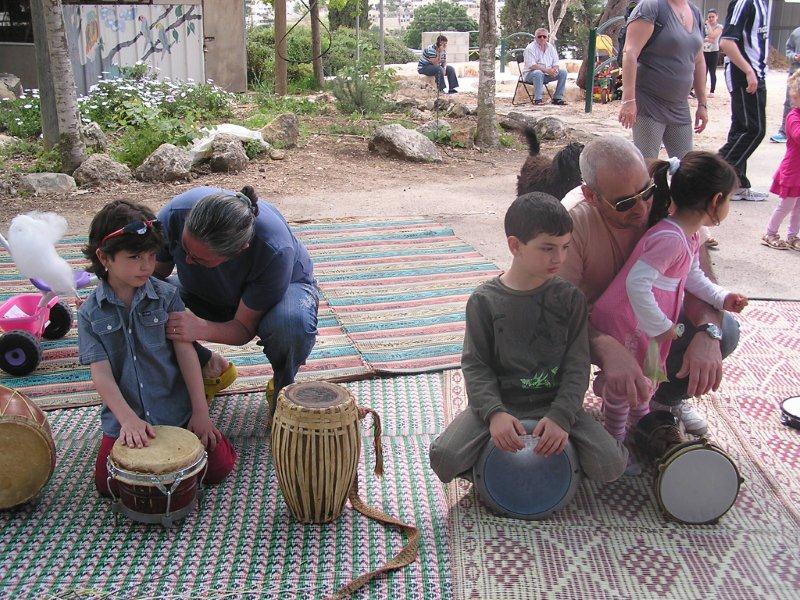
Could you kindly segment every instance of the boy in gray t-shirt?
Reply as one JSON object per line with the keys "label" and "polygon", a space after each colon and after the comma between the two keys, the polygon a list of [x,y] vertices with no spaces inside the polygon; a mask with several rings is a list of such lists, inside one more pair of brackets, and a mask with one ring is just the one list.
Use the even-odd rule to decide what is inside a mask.
{"label": "boy in gray t-shirt", "polygon": [[599,422],[581,408],[588,385],[590,364],[587,324],[587,302],[577,287],[555,276],[564,261],[571,237],[572,219],[559,201],[546,194],[535,192],[518,197],[512,204],[505,215],[505,230],[513,261],[508,271],[478,287],[467,302],[466,331],[462,360],[469,405],[430,446],[431,468],[444,483],[472,469],[486,443],[491,437],[497,447],[507,451],[522,450],[525,431],[520,419],[539,419],[533,433],[540,438],[534,451],[545,456],[561,453],[570,438],[577,453],[581,467],[588,478],[605,482],[615,481],[626,469],[628,450],[608,434]]}

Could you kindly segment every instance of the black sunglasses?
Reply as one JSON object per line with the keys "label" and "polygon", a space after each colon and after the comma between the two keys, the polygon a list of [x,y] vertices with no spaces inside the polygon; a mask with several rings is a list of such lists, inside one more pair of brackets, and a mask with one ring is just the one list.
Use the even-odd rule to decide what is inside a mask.
{"label": "black sunglasses", "polygon": [[161,224],[158,219],[151,219],[153,220],[135,221],[127,224],[123,227],[110,233],[103,238],[100,243],[102,247],[106,241],[127,234],[145,235],[150,229],[160,230]]}
{"label": "black sunglasses", "polygon": [[643,190],[632,196],[623,198],[612,202],[604,199],[616,212],[626,212],[634,207],[639,200],[646,202],[653,196],[656,186],[655,182],[652,179],[649,184]]}
{"label": "black sunglasses", "polygon": [[540,38],[545,38],[545,39],[549,37],[548,35],[538,35],[535,37]]}

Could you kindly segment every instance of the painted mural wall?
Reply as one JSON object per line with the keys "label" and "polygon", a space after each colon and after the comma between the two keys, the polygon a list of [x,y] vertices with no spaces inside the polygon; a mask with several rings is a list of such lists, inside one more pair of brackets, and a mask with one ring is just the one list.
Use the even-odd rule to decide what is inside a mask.
{"label": "painted mural wall", "polygon": [[159,76],[182,80],[205,81],[204,68],[202,14],[201,5],[64,5],[63,10],[70,55],[79,95],[84,95],[104,72],[108,78],[118,75],[120,66],[129,66],[141,61],[155,68]]}

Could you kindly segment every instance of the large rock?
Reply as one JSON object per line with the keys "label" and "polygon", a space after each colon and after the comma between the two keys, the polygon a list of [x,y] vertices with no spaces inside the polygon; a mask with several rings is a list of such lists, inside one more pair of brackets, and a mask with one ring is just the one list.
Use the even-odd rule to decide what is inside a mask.
{"label": "large rock", "polygon": [[136,178],[143,181],[160,182],[170,182],[191,179],[192,159],[188,152],[166,142],[160,146],[135,170],[134,174]]}
{"label": "large rock", "polygon": [[504,117],[500,119],[499,124],[503,128],[511,130],[523,130],[529,127],[535,127],[539,119],[538,117],[519,112],[511,111]]}
{"label": "large rock", "polygon": [[5,180],[0,179],[0,196],[17,196],[17,190],[13,182]]}
{"label": "large rock", "polygon": [[39,195],[58,194],[65,194],[75,191],[77,188],[75,180],[71,176],[61,173],[31,173],[20,176],[19,180],[19,185],[20,189]]}
{"label": "large rock", "polygon": [[14,145],[20,141],[18,138],[8,135],[0,134],[0,149],[5,147]]}
{"label": "large rock", "polygon": [[14,99],[22,95],[23,91],[20,79],[15,75],[7,73],[0,73],[0,102],[4,99]]}
{"label": "large rock", "polygon": [[81,134],[85,145],[90,149],[96,152],[103,152],[107,149],[108,143],[107,137],[98,124],[94,122],[90,122],[81,126]]}
{"label": "large rock", "polygon": [[539,140],[555,140],[564,138],[566,135],[566,127],[562,120],[548,115],[547,117],[543,117],[537,121],[534,127]]}
{"label": "large rock", "polygon": [[83,185],[98,186],[109,183],[125,183],[130,181],[132,177],[132,173],[129,167],[116,161],[106,154],[93,154],[84,161],[73,174],[73,176],[79,185]]}
{"label": "large rock", "polygon": [[455,118],[462,118],[468,116],[470,113],[468,108],[464,105],[458,102],[454,102],[447,111],[447,116]]}
{"label": "large rock", "polygon": [[285,113],[278,116],[261,130],[262,139],[275,148],[286,149],[295,147],[299,136],[299,123],[297,117],[291,113]]}
{"label": "large rock", "polygon": [[417,131],[407,129],[400,124],[392,124],[378,127],[369,143],[369,149],[381,155],[399,158],[415,162],[441,162],[442,158],[438,150],[432,141]]}
{"label": "large rock", "polygon": [[444,138],[449,138],[452,131],[450,123],[443,119],[435,120],[435,119],[425,123],[416,129],[418,131],[430,139],[438,137],[439,139]]}
{"label": "large rock", "polygon": [[472,125],[459,125],[454,127],[450,136],[450,142],[452,146],[470,149],[474,148],[474,140],[476,132],[476,127]]}
{"label": "large rock", "polygon": [[232,135],[226,134],[219,134],[214,139],[212,145],[212,152],[209,162],[211,170],[217,172],[238,172],[244,170],[248,163],[248,158],[240,139]]}
{"label": "large rock", "polygon": [[408,113],[411,118],[414,119],[421,120],[427,118],[427,117],[426,113],[421,110],[417,108],[411,108]]}

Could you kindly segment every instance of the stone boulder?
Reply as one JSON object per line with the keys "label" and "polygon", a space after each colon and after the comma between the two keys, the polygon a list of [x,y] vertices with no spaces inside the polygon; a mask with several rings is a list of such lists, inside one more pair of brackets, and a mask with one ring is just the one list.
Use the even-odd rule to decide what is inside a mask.
{"label": "stone boulder", "polygon": [[291,113],[285,113],[278,116],[261,130],[262,139],[272,146],[281,149],[287,149],[295,147],[299,137],[299,122],[296,116]]}
{"label": "stone boulder", "polygon": [[14,99],[22,95],[23,91],[20,79],[15,75],[8,73],[0,73],[0,102],[4,99]]}
{"label": "stone boulder", "polygon": [[79,185],[99,186],[109,183],[126,183],[130,181],[132,177],[132,173],[129,167],[116,161],[106,154],[93,154],[84,161],[73,174],[73,176]]}
{"label": "stone boulder", "polygon": [[287,154],[285,150],[277,149],[274,148],[269,151],[269,155],[270,159],[275,160],[281,160],[285,159]]}
{"label": "stone boulder", "polygon": [[407,129],[400,124],[392,124],[378,127],[369,143],[369,150],[384,156],[394,157],[414,162],[441,162],[442,158],[434,143],[429,139],[417,131]]}
{"label": "stone boulder", "polygon": [[215,136],[212,145],[212,152],[209,162],[211,170],[217,172],[238,172],[245,169],[249,161],[243,145],[239,138],[228,134],[220,134]]}
{"label": "stone boulder", "polygon": [[408,113],[411,118],[414,119],[421,120],[427,118],[427,117],[426,113],[422,111],[417,108],[411,108]]}
{"label": "stone boulder", "polygon": [[20,176],[19,180],[19,188],[37,195],[64,194],[73,192],[77,190],[76,181],[72,177],[63,173],[31,173]]}
{"label": "stone boulder", "polygon": [[107,149],[108,143],[107,137],[98,124],[94,122],[90,122],[81,126],[81,135],[87,148],[95,151],[96,152],[103,152]]}
{"label": "stone boulder", "polygon": [[505,129],[510,130],[524,130],[529,127],[534,128],[539,119],[540,118],[523,113],[513,111],[510,112],[499,120],[499,125]]}
{"label": "stone boulder", "polygon": [[449,138],[452,131],[450,123],[443,119],[435,120],[435,119],[425,123],[416,129],[417,131],[429,138],[434,138],[438,135],[439,138],[445,137]]}
{"label": "stone boulder", "polygon": [[0,196],[17,196],[17,190],[13,182],[5,180],[0,179]]}
{"label": "stone boulder", "polygon": [[555,140],[564,138],[566,135],[566,127],[563,121],[555,117],[547,116],[548,117],[543,117],[536,122],[534,129],[539,140]]}
{"label": "stone boulder", "polygon": [[454,102],[444,96],[443,98],[439,98],[433,101],[433,104],[431,110],[437,110],[441,112],[447,112],[454,103]]}
{"label": "stone boulder", "polygon": [[464,105],[455,101],[447,110],[447,116],[455,118],[462,118],[468,116],[470,113],[468,108]]}
{"label": "stone boulder", "polygon": [[0,149],[5,147],[14,145],[20,141],[18,138],[8,135],[0,134]]}
{"label": "stone boulder", "polygon": [[470,149],[474,148],[474,140],[476,132],[476,127],[472,125],[460,125],[453,128],[450,137],[450,143],[452,146]]}
{"label": "stone boulder", "polygon": [[192,160],[188,152],[166,142],[160,146],[135,170],[134,176],[141,181],[160,182],[168,182],[184,180],[188,180],[192,178],[191,172]]}
{"label": "stone boulder", "polygon": [[414,108],[418,108],[419,103],[416,99],[407,97],[403,97],[398,99],[395,103],[397,110],[401,111]]}

